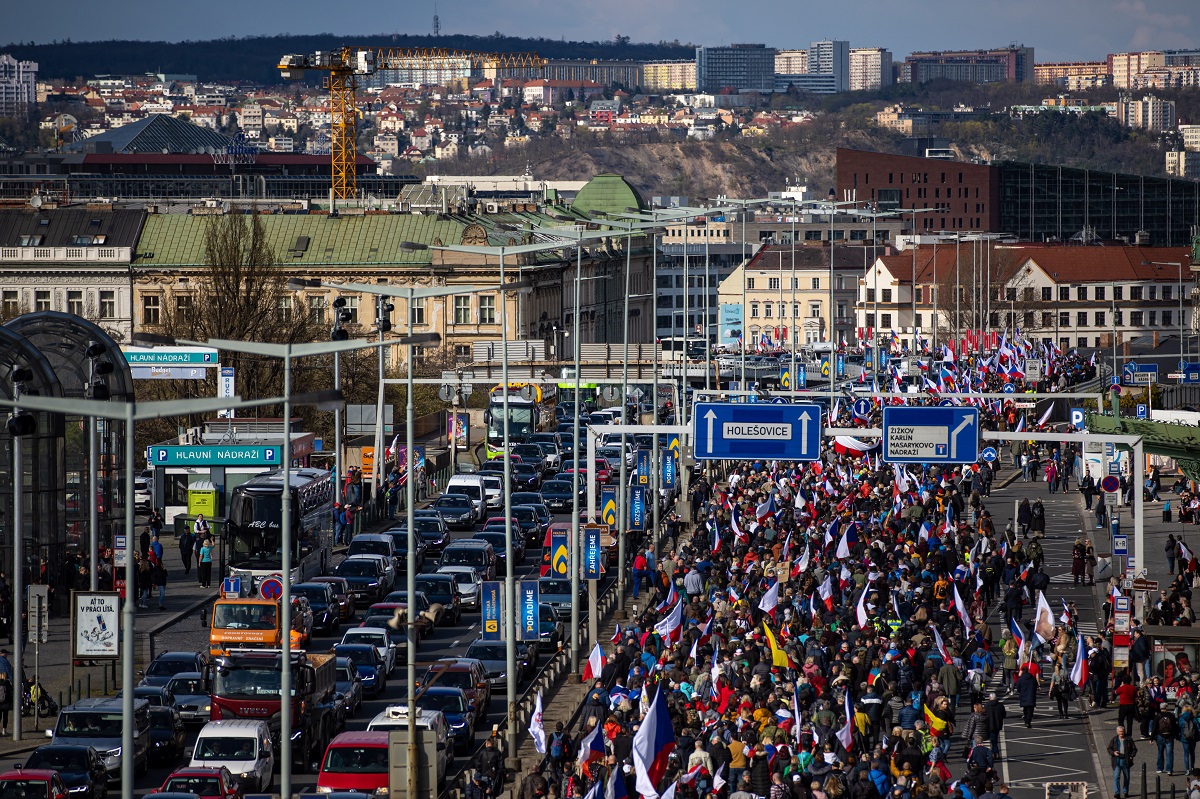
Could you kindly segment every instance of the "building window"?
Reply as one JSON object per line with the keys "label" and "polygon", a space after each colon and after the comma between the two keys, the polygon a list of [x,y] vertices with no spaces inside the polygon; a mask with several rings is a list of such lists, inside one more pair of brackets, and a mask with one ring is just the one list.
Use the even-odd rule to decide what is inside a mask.
{"label": "building window", "polygon": [[454,323],[458,325],[470,324],[471,308],[470,296],[462,295],[454,297]]}
{"label": "building window", "polygon": [[773,314],[773,304],[769,302],[764,303],[764,314],[765,318],[772,318]]}
{"label": "building window", "polygon": [[1113,323],[1114,327],[1120,327],[1124,325],[1123,316],[1123,311],[1117,310],[1112,313],[1114,318]]}
{"label": "building window", "polygon": [[755,290],[755,278],[749,277],[746,281],[746,290]]}
{"label": "building window", "polygon": [[325,324],[326,318],[326,300],[324,296],[308,296],[308,310],[311,323],[321,325]]}
{"label": "building window", "polygon": [[1105,324],[1106,314],[1102,311],[1096,311],[1094,317],[1094,325],[1097,327],[1103,327]]}
{"label": "building window", "polygon": [[1106,287],[1102,286],[1096,286],[1094,292],[1094,296],[1096,300],[1101,301],[1105,300]]}
{"label": "building window", "polygon": [[922,314],[919,313],[915,315],[915,328],[922,328],[923,324]]}
{"label": "building window", "polygon": [[751,303],[750,310],[750,314],[751,318],[758,318],[760,315],[760,309],[758,303]]}
{"label": "building window", "polygon": [[1061,327],[1066,327],[1070,325],[1070,313],[1064,311],[1058,313],[1059,325]]}
{"label": "building window", "polygon": [[1162,325],[1165,327],[1172,325],[1172,311],[1168,310],[1162,310]]}
{"label": "building window", "polygon": [[1015,287],[1009,287],[1005,289],[1005,299],[1011,302],[1015,302],[1017,297],[1017,291]]}
{"label": "building window", "polygon": [[48,311],[52,310],[51,305],[51,292],[48,290],[37,290],[35,293],[35,311]]}
{"label": "building window", "polygon": [[84,309],[83,292],[78,290],[69,290],[67,294],[67,312],[82,317]]}
{"label": "building window", "polygon": [[425,297],[413,297],[411,303],[411,324],[415,326],[421,326],[425,325]]}
{"label": "building window", "polygon": [[875,323],[875,315],[872,313],[867,313],[865,316],[865,322],[867,327],[874,327]]}
{"label": "building window", "polygon": [[6,318],[16,317],[20,314],[19,305],[19,293],[14,290],[5,290],[0,297],[0,309]]}
{"label": "building window", "polygon": [[[778,315],[780,319],[786,318],[786,312],[787,304],[783,302],[779,302]],[[715,314],[711,321],[715,326],[716,320]]]}
{"label": "building window", "polygon": [[865,241],[869,238],[867,229],[852,229],[850,233],[851,241]]}
{"label": "building window", "polygon": [[1052,291],[1051,287],[1041,287],[1041,297],[1042,301],[1047,302],[1052,301]]}
{"label": "building window", "polygon": [[768,279],[768,290],[780,290],[780,279],[776,277]]}
{"label": "building window", "polygon": [[792,314],[793,318],[798,318],[802,315],[801,307],[801,303],[793,303]]}
{"label": "building window", "polygon": [[1114,301],[1123,301],[1124,297],[1123,286],[1113,286]]}
{"label": "building window", "polygon": [[470,362],[472,359],[472,350],[471,345],[467,344],[468,345],[455,345],[454,350],[454,354],[456,362]]}
{"label": "building window", "polygon": [[892,303],[892,289],[882,289],[881,292],[881,301],[885,303]]}
{"label": "building window", "polygon": [[1147,317],[1147,325],[1151,328],[1156,327],[1157,323],[1157,312],[1152,310],[1146,313]]}
{"label": "building window", "polygon": [[1088,337],[1082,336],[1078,338],[1078,347],[1083,348],[1088,347]]}
{"label": "building window", "polygon": [[880,314],[881,324],[881,328],[890,328],[892,323],[892,316],[890,313]]}
{"label": "building window", "polygon": [[345,296],[346,304],[343,310],[348,313],[348,317],[346,321],[349,324],[359,324],[359,298],[357,295]]}
{"label": "building window", "polygon": [[[175,310],[177,318],[182,321],[187,321],[191,319],[193,308],[193,296],[190,294],[181,294],[175,296]],[[103,306],[103,297],[101,301]]]}
{"label": "building window", "polygon": [[915,289],[915,302],[919,303],[923,302],[923,286],[917,286]]}
{"label": "building window", "polygon": [[819,277],[815,277],[811,279],[811,284],[810,286],[811,290],[820,290],[821,286],[821,282]]}
{"label": "building window", "polygon": [[790,279],[790,288],[794,291],[799,289],[799,278],[794,278],[794,277]]}
{"label": "building window", "polygon": [[821,311],[821,304],[818,302],[811,302],[809,309],[809,318],[820,318],[822,314]]}
{"label": "building window", "polygon": [[1053,313],[1049,312],[1043,312],[1041,326],[1044,328],[1049,328],[1054,326],[1054,317]]}
{"label": "building window", "polygon": [[481,295],[479,299],[479,324],[496,325],[496,299],[495,295],[487,294],[489,295]]}
{"label": "building window", "polygon": [[1153,301],[1157,299],[1157,285],[1152,284],[1147,287],[1147,300]]}
{"label": "building window", "polygon": [[1088,290],[1086,286],[1081,286],[1076,288],[1076,299],[1080,301],[1086,301],[1087,299]]}
{"label": "building window", "polygon": [[1164,301],[1168,301],[1172,299],[1172,287],[1169,285],[1164,285],[1162,288],[1162,298]]}
{"label": "building window", "polygon": [[1058,289],[1058,297],[1059,301],[1069,301],[1070,297],[1070,288],[1066,286],[1059,286]]}
{"label": "building window", "polygon": [[866,298],[865,298],[867,302],[873,302],[875,299],[875,290],[872,288],[868,288],[866,291]]}
{"label": "building window", "polygon": [[1143,290],[1142,286],[1130,286],[1130,301],[1138,301],[1142,300],[1143,294]]}
{"label": "building window", "polygon": [[805,231],[804,240],[807,241],[822,241],[822,230],[814,230],[810,229]]}
{"label": "building window", "polygon": [[1142,327],[1144,315],[1142,311],[1132,311],[1130,314],[1130,324],[1134,327]]}
{"label": "building window", "polygon": [[156,325],[160,324],[161,299],[159,295],[144,295],[142,298],[142,321],[143,325]]}
{"label": "building window", "polygon": [[1088,316],[1087,312],[1078,312],[1077,314],[1076,325],[1080,327],[1086,327],[1088,323]]}

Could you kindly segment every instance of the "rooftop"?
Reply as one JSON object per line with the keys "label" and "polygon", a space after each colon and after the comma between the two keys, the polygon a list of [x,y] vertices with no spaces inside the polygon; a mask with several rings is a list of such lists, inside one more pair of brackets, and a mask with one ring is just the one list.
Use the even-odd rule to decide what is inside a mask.
{"label": "rooftop", "polygon": [[168,153],[172,154],[222,152],[233,142],[230,138],[211,129],[199,126],[182,119],[163,114],[152,114],[142,119],[87,139],[69,144],[66,149],[80,152],[133,154],[138,153]]}

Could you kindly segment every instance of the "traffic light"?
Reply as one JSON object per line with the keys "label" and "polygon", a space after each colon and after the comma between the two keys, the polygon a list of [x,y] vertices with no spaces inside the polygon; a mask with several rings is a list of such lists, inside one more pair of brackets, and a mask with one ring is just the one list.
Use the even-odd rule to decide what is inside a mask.
{"label": "traffic light", "polygon": [[336,341],[346,341],[349,337],[348,332],[342,328],[342,324],[351,320],[351,312],[346,309],[347,301],[342,297],[337,297],[332,303],[334,310],[334,324],[331,334],[331,340]]}
{"label": "traffic light", "polygon": [[10,416],[7,422],[7,428],[10,435],[16,437],[33,435],[36,431],[36,422],[33,415],[27,412],[19,411]]}
{"label": "traffic light", "polygon": [[390,315],[394,309],[394,305],[386,300],[383,296],[378,299],[377,327],[380,332],[386,333],[392,330],[392,325]]}

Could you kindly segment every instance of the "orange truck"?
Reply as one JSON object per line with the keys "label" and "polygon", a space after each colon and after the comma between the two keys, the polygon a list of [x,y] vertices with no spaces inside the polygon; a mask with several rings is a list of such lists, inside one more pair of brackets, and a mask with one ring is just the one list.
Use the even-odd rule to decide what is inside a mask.
{"label": "orange truck", "polygon": [[[217,599],[212,609],[210,636],[210,655],[215,656],[228,655],[231,649],[280,649],[283,645],[280,629],[280,603],[274,599],[238,597]],[[304,597],[293,597],[291,645],[294,650],[307,645],[311,637],[312,616]]]}

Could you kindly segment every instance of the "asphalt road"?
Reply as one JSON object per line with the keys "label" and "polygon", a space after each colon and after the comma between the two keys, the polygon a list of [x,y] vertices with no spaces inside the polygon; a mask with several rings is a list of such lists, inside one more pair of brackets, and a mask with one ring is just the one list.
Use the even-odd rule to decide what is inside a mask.
{"label": "asphalt road", "polygon": [[[459,624],[440,626],[422,640],[418,648],[417,676],[423,675],[427,665],[440,658],[461,655],[480,634],[480,609],[464,610]],[[369,721],[388,706],[404,702],[408,694],[406,667],[398,665],[381,697],[364,699],[360,713],[347,720],[346,731],[365,730]],[[157,652],[192,650],[205,652],[208,647],[208,628],[201,625],[198,612],[181,621],[170,633],[156,636]],[[506,689],[502,686],[494,686],[486,720],[475,734],[475,742],[470,752],[457,754],[448,767],[448,780],[468,766],[471,756],[491,733],[493,725],[501,723],[506,716]],[[141,796],[162,785],[173,770],[187,765],[190,756],[186,754],[178,763],[152,765],[147,774],[135,782],[135,794]],[[527,548],[525,557],[515,568],[515,579],[536,579],[542,554],[541,546]],[[361,608],[353,621],[344,622],[336,635],[315,636],[310,651],[326,651],[340,640],[344,631],[359,624],[362,614]],[[313,774],[293,775],[293,791],[315,791],[316,775],[313,768]],[[0,757],[0,770],[9,770],[28,756]],[[190,753],[199,728],[189,726],[186,751]],[[429,557],[422,572],[436,572],[437,560]],[[472,536],[474,531],[451,531],[451,540]],[[529,685],[532,677],[526,676],[518,685],[518,697]],[[570,514],[555,514],[552,522],[570,522]],[[278,764],[271,790],[278,791]],[[402,575],[398,575],[397,591],[403,589]],[[119,790],[117,782],[110,783],[110,791]],[[538,666],[546,664],[544,653]],[[497,579],[505,578],[502,570]]]}

